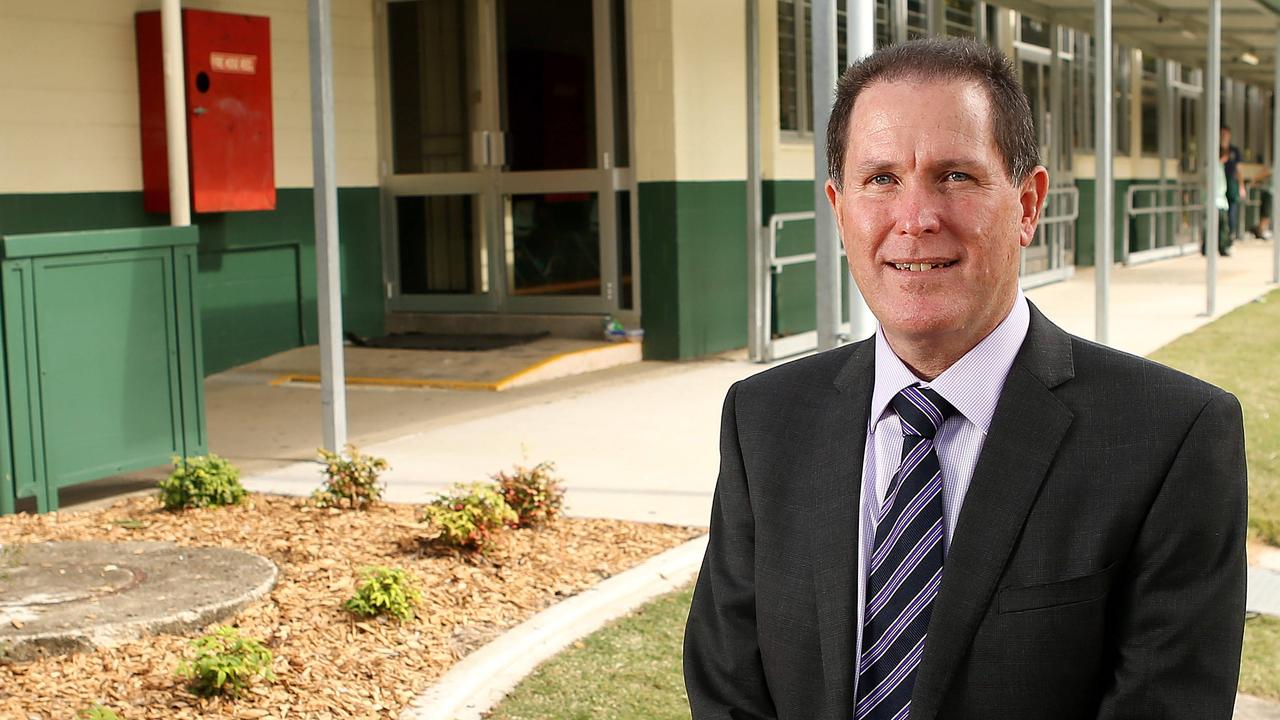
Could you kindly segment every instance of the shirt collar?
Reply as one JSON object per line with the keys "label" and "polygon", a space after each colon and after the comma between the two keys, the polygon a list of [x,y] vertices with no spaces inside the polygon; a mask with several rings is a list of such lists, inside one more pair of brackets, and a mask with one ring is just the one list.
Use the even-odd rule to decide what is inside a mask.
{"label": "shirt collar", "polygon": [[871,406],[870,423],[872,430],[887,410],[892,398],[905,388],[918,383],[931,387],[956,408],[958,412],[986,435],[1007,375],[1028,331],[1030,316],[1028,304],[1020,289],[1012,308],[1002,322],[984,339],[931,382],[926,382],[917,377],[892,350],[881,329],[876,332],[875,380]]}

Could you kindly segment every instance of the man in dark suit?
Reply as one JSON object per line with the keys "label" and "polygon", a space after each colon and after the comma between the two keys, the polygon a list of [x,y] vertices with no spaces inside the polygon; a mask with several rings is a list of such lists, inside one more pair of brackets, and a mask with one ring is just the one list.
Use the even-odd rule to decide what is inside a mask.
{"label": "man in dark suit", "polygon": [[1032,241],[1048,186],[1025,97],[1006,57],[971,41],[930,39],[884,49],[851,67],[840,80],[828,135],[830,175],[827,191],[853,275],[881,327],[874,338],[772,369],[734,385],[726,398],[709,545],[694,596],[685,638],[685,676],[694,720],[735,719],[837,720],[1231,718],[1237,680],[1244,614],[1246,485],[1241,413],[1234,396],[1168,368],[1068,335],[1040,314],[1018,289],[1019,252]]}

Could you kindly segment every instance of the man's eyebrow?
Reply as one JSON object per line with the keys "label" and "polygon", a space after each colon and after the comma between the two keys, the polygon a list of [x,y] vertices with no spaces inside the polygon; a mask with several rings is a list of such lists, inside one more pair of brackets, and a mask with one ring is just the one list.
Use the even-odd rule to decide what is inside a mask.
{"label": "man's eyebrow", "polygon": [[853,164],[852,170],[860,174],[875,174],[894,170],[900,163],[892,160],[869,160]]}
{"label": "man's eyebrow", "polygon": [[[892,160],[870,160],[852,164],[851,169],[859,174],[874,174],[893,171],[901,165],[900,161]],[[942,169],[972,169],[980,167],[982,163],[976,159],[963,157],[955,157],[930,161],[927,167]]]}
{"label": "man's eyebrow", "polygon": [[957,157],[959,158],[946,158],[938,160],[932,163],[933,166],[943,168],[973,168],[982,164],[978,161],[970,158]]}

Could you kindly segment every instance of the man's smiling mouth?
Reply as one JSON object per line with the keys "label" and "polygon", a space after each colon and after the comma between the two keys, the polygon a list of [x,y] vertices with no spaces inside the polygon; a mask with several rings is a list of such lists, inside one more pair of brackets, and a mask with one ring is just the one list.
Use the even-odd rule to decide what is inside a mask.
{"label": "man's smiling mouth", "polygon": [[954,265],[958,261],[933,262],[903,263],[888,263],[900,270],[919,272],[944,268]]}

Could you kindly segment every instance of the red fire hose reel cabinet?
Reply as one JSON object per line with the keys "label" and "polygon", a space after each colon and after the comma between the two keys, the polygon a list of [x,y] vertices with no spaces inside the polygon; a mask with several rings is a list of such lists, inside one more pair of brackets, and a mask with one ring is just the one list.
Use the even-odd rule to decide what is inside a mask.
{"label": "red fire hose reel cabinet", "polygon": [[[275,209],[275,200],[269,18],[183,9],[182,22],[190,181],[193,210],[199,213]],[[147,212],[169,212],[167,149],[160,12],[139,12],[135,19],[139,73],[144,197],[144,206]]]}

